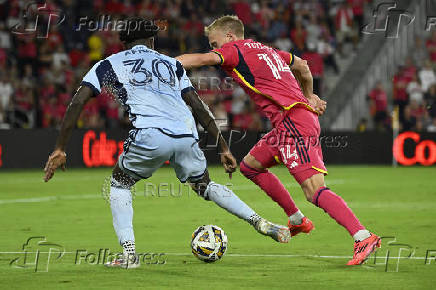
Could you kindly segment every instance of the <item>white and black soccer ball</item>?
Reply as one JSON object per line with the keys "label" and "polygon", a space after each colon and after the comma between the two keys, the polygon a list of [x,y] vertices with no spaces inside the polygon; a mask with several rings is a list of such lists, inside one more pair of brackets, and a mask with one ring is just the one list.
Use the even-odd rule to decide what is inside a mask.
{"label": "white and black soccer ball", "polygon": [[227,236],[223,230],[219,227],[214,225],[204,225],[197,228],[192,235],[191,246],[193,255],[199,259],[205,262],[215,262],[223,257],[227,249],[228,240]]}

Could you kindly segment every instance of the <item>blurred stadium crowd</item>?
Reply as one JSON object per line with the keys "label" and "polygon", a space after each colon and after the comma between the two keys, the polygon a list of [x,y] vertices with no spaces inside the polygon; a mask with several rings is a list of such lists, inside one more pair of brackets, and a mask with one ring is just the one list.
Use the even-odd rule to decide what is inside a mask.
{"label": "blurred stadium crowd", "polygon": [[[109,16],[113,20],[134,15],[166,21],[168,27],[158,34],[156,49],[173,57],[185,52],[209,51],[208,39],[203,36],[203,26],[211,23],[215,17],[226,14],[236,14],[246,24],[246,38],[253,38],[286,51],[291,51],[308,60],[314,79],[314,91],[322,96],[323,80],[326,73],[335,74],[340,72],[336,57],[345,57],[344,43],[356,48],[360,41],[359,29],[364,23],[364,14],[372,11],[365,8],[372,0],[277,0],[263,1],[233,0],[229,1],[219,0],[200,1],[196,0],[172,0],[168,1],[152,0],[96,0],[91,2],[67,0],[47,0],[30,7],[22,0],[0,0],[0,128],[43,128],[59,126],[71,97],[84,75],[95,62],[123,49],[116,32],[109,29],[93,29],[105,27],[101,15]],[[420,129],[428,125],[430,116],[434,119],[435,112],[426,112],[426,104],[436,96],[433,66],[436,60],[436,36],[428,40],[421,40],[418,53],[429,56],[428,61],[419,63],[413,58],[402,67],[395,78],[393,97],[396,104],[400,105],[403,128]],[[270,125],[266,119],[258,115],[248,97],[242,89],[223,80],[225,76],[214,67],[189,72],[190,76],[199,93],[219,120],[229,128],[239,128],[257,130],[268,130]],[[129,127],[128,117],[108,93],[102,93],[87,104],[77,124],[79,128],[106,128]],[[388,95],[380,85],[370,93],[371,111],[378,128],[389,128]],[[37,15],[40,22],[34,33],[18,33],[10,29],[19,22],[22,28],[34,28]],[[50,13],[66,18],[61,25],[53,25],[57,20],[49,18]],[[52,21],[48,35],[44,37],[48,20]],[[94,25],[79,27],[83,19]],[[27,16],[24,20],[20,18],[24,11]]]}
{"label": "blurred stadium crowd", "polygon": [[[416,37],[415,42],[415,49],[405,61],[398,69],[392,81],[392,102],[398,113],[400,130],[409,130],[421,132],[423,131],[436,132],[436,77],[434,69],[436,66],[436,33],[435,31],[429,39],[423,39],[420,37]],[[388,130],[392,128],[392,114],[389,114],[389,101],[388,93],[380,81],[369,94],[370,106],[370,113],[377,130]]]}

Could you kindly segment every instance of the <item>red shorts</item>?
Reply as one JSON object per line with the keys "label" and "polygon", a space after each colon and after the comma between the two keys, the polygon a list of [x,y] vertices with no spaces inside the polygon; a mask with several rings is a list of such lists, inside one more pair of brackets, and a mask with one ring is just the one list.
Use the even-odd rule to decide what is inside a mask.
{"label": "red shorts", "polygon": [[301,107],[296,107],[288,111],[282,121],[278,123],[276,127],[262,138],[249,152],[255,159],[261,163],[264,168],[269,168],[278,164],[283,163],[299,184],[316,174],[322,173],[326,175],[327,171],[324,164],[321,146],[319,139],[320,133],[320,127],[317,115]]}

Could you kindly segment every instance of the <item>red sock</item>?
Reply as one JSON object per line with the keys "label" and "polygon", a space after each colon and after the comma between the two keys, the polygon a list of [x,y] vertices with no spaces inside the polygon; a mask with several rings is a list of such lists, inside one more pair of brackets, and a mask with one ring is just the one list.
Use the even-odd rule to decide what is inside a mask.
{"label": "red sock", "polygon": [[240,164],[240,170],[242,174],[259,186],[262,190],[266,192],[268,196],[281,206],[287,215],[287,217],[297,212],[299,210],[296,206],[289,193],[277,177],[273,174],[267,170],[262,171],[249,167],[243,160]]}
{"label": "red sock", "polygon": [[326,187],[320,187],[317,191],[313,198],[312,202],[317,206],[321,208],[333,218],[339,224],[346,228],[352,237],[357,231],[365,229],[343,199],[339,196]]}

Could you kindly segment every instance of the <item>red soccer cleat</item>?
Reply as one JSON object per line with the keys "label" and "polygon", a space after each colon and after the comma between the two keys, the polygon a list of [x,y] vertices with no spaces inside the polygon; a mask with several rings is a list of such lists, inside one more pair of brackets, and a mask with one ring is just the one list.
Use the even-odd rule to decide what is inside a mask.
{"label": "red soccer cleat", "polygon": [[374,251],[381,246],[381,238],[374,234],[371,234],[371,236],[364,240],[355,242],[354,247],[354,253],[353,258],[349,261],[348,261],[347,265],[359,265],[363,264]]}
{"label": "red soccer cleat", "polygon": [[308,234],[309,233],[314,229],[314,226],[311,220],[310,221],[307,217],[303,217],[302,219],[302,223],[299,225],[294,225],[289,222],[291,221],[288,221],[288,226],[292,237],[300,233],[301,232]]}

